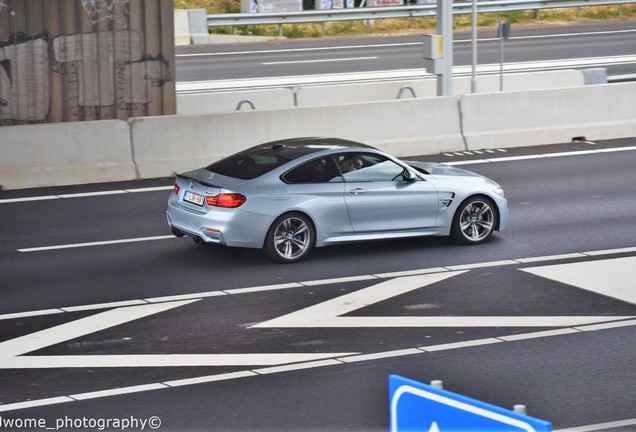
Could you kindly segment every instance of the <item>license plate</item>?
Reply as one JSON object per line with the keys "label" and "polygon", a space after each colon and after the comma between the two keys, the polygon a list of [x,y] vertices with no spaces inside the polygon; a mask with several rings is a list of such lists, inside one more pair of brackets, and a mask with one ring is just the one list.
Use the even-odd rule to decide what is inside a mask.
{"label": "license plate", "polygon": [[204,197],[200,195],[192,193],[193,192],[186,191],[184,194],[183,200],[190,203],[200,206],[203,206],[204,201]]}

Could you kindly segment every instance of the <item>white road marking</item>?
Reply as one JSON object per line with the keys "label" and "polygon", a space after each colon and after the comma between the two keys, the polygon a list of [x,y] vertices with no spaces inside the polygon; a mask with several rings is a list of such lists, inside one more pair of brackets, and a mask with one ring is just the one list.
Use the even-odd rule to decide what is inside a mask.
{"label": "white road marking", "polygon": [[[443,162],[447,165],[456,165],[479,164],[534,159],[540,159],[552,157],[578,156],[585,155],[636,150],[636,146],[623,147],[600,149],[593,149],[585,151],[567,152],[551,153],[536,155],[494,158],[461,161],[447,162]],[[42,201],[60,199],[79,198],[106,195],[163,191],[168,191],[173,189],[172,185],[166,186],[118,190],[95,192],[90,192],[78,194],[70,194],[50,195],[16,198],[0,199],[0,204],[5,204]],[[488,153],[495,153],[495,150],[483,149]],[[500,152],[505,152],[508,150],[502,149],[496,149]],[[460,156],[464,155],[461,153],[456,153]]]}
{"label": "white road marking", "polygon": [[276,65],[293,64],[316,63],[341,62],[363,60],[374,60],[379,58],[376,56],[372,56],[368,57],[346,58],[321,59],[310,60],[296,61],[286,61],[268,62],[264,62],[260,65]]}
{"label": "white road marking", "polygon": [[[16,403],[0,404],[0,412],[14,411],[27,408],[51,405],[85,399],[107,397],[122,394],[138,393],[152,390],[214,382],[219,381],[253,377],[263,374],[280,373],[289,371],[331,366],[343,365],[349,363],[418,354],[446,350],[468,348],[498,343],[497,340],[508,343],[513,343],[519,340],[537,338],[552,337],[587,331],[596,331],[595,327],[588,328],[584,326],[577,329],[561,329],[557,331],[537,332],[522,335],[518,334],[507,336],[470,341],[460,343],[418,347],[407,349],[349,356],[335,359],[330,359],[294,364],[287,366],[275,367],[209,375],[170,381],[85,393]],[[575,429],[561,430],[555,432],[590,432],[609,428],[636,424],[636,420],[625,420],[625,421],[580,427]],[[632,320],[630,325],[636,326],[636,320]]]}
{"label": "white road marking", "polygon": [[446,316],[442,317],[404,316],[343,316],[356,310],[436,283],[464,273],[465,271],[450,272],[401,277],[382,282],[368,287],[252,326],[249,328],[331,328],[420,327],[432,328],[465,327],[567,327],[635,318],[631,316]]}
{"label": "white road marking", "polygon": [[179,367],[226,366],[283,365],[293,363],[301,363],[357,354],[349,352],[336,352],[332,353],[256,353],[234,354],[170,354],[118,355],[83,355],[35,356],[0,357],[0,369],[39,369],[62,368],[94,368],[147,367]]}
{"label": "white road marking", "polygon": [[118,308],[87,317],[30,334],[6,341],[0,343],[0,359],[17,356],[92,333],[177,307],[192,303],[198,300],[143,305]]}
{"label": "white road marking", "polygon": [[553,432],[593,432],[616,428],[636,425],[636,418],[630,419],[611,422],[582,426],[572,428],[564,429],[560,429]]}
{"label": "white road marking", "polygon": [[636,305],[636,257],[625,257],[612,259],[553,265],[523,269],[526,272],[562,283],[570,285],[631,303]]}
{"label": "white road marking", "polygon": [[505,157],[482,159],[457,161],[451,162],[443,162],[447,165],[461,165],[478,164],[502,162],[539,159],[572,156],[579,156],[613,152],[628,151],[632,151],[636,150],[636,146],[630,146],[628,147],[624,147],[608,149],[593,149],[584,151],[568,152],[550,153],[533,155]]}
{"label": "white road marking", "polygon": [[[497,262],[502,265],[519,264],[563,260],[576,258],[606,256],[619,254],[636,253],[636,247],[627,247],[614,249],[591,251],[568,254],[542,256],[523,258],[508,261],[486,262],[448,267],[427,268],[387,273],[330,279],[324,279],[322,284],[348,282],[352,280],[379,279],[447,272],[460,269],[476,269],[493,267]],[[211,291],[132,300],[130,302],[151,303],[158,303],[227,295],[234,295],[283,289],[290,289],[308,286],[320,285],[319,280],[315,280],[304,283],[289,283],[230,289],[222,291]],[[120,302],[93,304],[52,309],[19,312],[15,313],[0,314],[0,321],[5,320],[61,313],[69,311],[102,309],[117,306]]]}
{"label": "white road marking", "polygon": [[159,240],[174,239],[174,235],[161,235],[163,236],[158,236],[134,238],[114,240],[81,243],[58,245],[17,249],[18,252],[26,253],[31,252],[38,252],[45,251],[66,249],[88,247],[109,245],[130,243],[152,241]]}
{"label": "white road marking", "polygon": [[168,186],[150,187],[131,189],[118,190],[100,191],[80,193],[68,194],[51,195],[28,197],[5,199],[0,199],[0,204],[27,202],[38,201],[62,199],[80,198],[93,197],[107,195],[111,195],[131,193],[141,193],[161,191],[168,191],[173,189],[172,185]]}
{"label": "white road marking", "polygon": [[[435,75],[426,73],[420,68],[407,69],[384,71],[355,72],[335,74],[322,74],[294,76],[260,77],[254,78],[177,82],[176,87],[177,94],[198,93],[204,93],[218,91],[227,91],[241,89],[269,88],[274,87],[342,83],[357,83],[391,79],[391,80],[434,79]],[[609,56],[589,58],[564,59],[524,62],[509,62],[504,65],[504,70],[508,73],[520,73],[550,69],[554,70],[580,68],[588,66],[630,64],[636,63],[636,55],[628,55],[626,56]],[[481,64],[476,67],[479,75],[498,73],[501,67],[499,63]],[[472,65],[453,66],[453,75],[458,77],[472,75]]]}
{"label": "white road marking", "polygon": [[[176,58],[199,57],[226,56],[232,56],[250,54],[277,53],[305,52],[320,51],[333,51],[354,49],[377,48],[411,46],[421,46],[422,42],[400,42],[396,43],[387,43],[356,45],[331,46],[323,47],[290,48],[237,51],[221,52],[191,53],[176,54]],[[615,30],[580,33],[567,33],[540,35],[516,36],[510,37],[510,40],[520,39],[538,39],[570,37],[585,37],[629,33],[636,31],[631,29],[626,29],[622,30]],[[455,39],[454,44],[471,43],[471,39]],[[477,42],[499,41],[499,38],[479,38]]]}
{"label": "white road marking", "polygon": [[255,365],[278,366],[293,363],[301,363],[357,354],[348,352],[322,353],[258,353],[236,354],[169,354],[119,355],[74,355],[52,356],[25,356],[24,354],[139,319],[198,301],[198,299],[164,303],[148,304],[120,307],[6,341],[0,343],[0,369],[86,368],[141,367],[184,367],[207,366],[251,366]]}

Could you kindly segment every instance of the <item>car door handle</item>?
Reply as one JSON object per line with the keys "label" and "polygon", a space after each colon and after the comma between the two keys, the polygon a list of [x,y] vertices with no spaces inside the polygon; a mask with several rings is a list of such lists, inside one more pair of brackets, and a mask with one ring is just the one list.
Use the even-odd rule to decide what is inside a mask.
{"label": "car door handle", "polygon": [[362,188],[356,188],[351,190],[350,189],[350,193],[355,195],[359,195],[363,194],[367,192],[368,191]]}

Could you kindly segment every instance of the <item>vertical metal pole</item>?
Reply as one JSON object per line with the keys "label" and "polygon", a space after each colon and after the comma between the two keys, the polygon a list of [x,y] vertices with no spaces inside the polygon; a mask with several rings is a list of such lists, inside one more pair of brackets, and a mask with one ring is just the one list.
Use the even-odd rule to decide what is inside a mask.
{"label": "vertical metal pole", "polygon": [[477,0],[473,0],[472,3],[472,66],[471,89],[471,93],[476,93],[477,91],[476,67],[477,63]]}
{"label": "vertical metal pole", "polygon": [[438,96],[449,96],[453,95],[452,88],[453,45],[453,9],[452,0],[437,0],[437,34],[442,34],[443,63],[442,72],[437,78],[437,91]]}
{"label": "vertical metal pole", "polygon": [[503,91],[503,75],[504,53],[504,33],[501,20],[499,22],[499,33],[500,39],[499,43],[500,53],[500,91]]}

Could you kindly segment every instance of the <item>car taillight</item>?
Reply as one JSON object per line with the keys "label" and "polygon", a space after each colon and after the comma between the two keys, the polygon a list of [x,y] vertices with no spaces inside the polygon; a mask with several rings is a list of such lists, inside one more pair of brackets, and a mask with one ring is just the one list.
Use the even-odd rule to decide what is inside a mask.
{"label": "car taillight", "polygon": [[181,188],[177,185],[176,180],[173,187],[173,191],[175,195],[177,195],[180,189]]}
{"label": "car taillight", "polygon": [[207,205],[216,207],[229,208],[236,208],[242,205],[246,201],[246,197],[244,195],[235,193],[223,193],[213,196],[206,196],[206,201]]}

